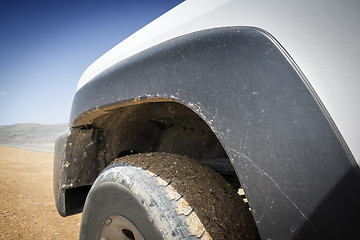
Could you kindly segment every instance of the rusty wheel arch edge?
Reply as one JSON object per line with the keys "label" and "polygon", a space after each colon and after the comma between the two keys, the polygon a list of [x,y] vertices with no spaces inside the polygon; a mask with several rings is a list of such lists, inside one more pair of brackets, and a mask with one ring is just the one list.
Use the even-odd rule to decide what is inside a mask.
{"label": "rusty wheel arch edge", "polygon": [[135,55],[115,65],[97,76],[78,91],[74,98],[70,121],[72,127],[82,127],[88,124],[106,108],[118,104],[134,104],[149,101],[163,100],[180,102],[194,111],[206,121],[224,147],[245,190],[262,238],[311,239],[345,237],[340,232],[350,236],[356,232],[356,217],[360,212],[360,208],[357,203],[360,199],[360,185],[359,168],[334,124],[304,76],[286,52],[274,38],[263,30],[251,27],[228,27],[195,32],[163,43]]}

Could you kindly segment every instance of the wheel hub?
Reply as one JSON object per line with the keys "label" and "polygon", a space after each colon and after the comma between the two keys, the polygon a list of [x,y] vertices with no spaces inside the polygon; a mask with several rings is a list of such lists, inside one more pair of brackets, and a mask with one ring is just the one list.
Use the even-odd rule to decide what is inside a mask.
{"label": "wheel hub", "polygon": [[98,236],[98,240],[145,240],[138,228],[128,219],[122,216],[112,216],[107,219],[104,222],[101,228],[100,232]]}

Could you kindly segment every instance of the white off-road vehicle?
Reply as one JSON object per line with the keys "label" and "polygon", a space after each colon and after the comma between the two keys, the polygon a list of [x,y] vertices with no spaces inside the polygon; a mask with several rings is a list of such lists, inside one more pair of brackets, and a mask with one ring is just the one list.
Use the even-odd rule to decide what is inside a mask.
{"label": "white off-road vehicle", "polygon": [[356,0],[342,1],[325,0],[313,1],[294,1],[189,0],[179,5],[120,43],[93,63],[81,77],[72,107],[69,130],[57,138],[54,165],[54,190],[57,208],[62,217],[83,212],[80,239],[260,239],[356,239],[360,222],[360,127],[360,2]]}

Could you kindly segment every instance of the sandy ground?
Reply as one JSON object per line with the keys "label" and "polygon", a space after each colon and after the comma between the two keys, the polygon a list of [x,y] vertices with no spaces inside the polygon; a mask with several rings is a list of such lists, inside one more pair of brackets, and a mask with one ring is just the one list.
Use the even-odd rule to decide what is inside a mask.
{"label": "sandy ground", "polygon": [[53,154],[32,151],[0,146],[0,239],[78,239],[81,216],[80,214],[65,218],[61,217],[57,212],[54,202],[52,183],[52,172]]}

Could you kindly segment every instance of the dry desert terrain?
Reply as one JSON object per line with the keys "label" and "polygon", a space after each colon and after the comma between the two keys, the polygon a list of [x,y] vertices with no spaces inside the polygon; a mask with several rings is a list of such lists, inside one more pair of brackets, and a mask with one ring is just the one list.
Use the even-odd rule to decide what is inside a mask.
{"label": "dry desert terrain", "polygon": [[0,146],[0,239],[78,239],[81,216],[80,214],[65,218],[61,217],[57,212],[54,201],[52,182],[52,174],[53,154],[12,148],[4,146]]}

